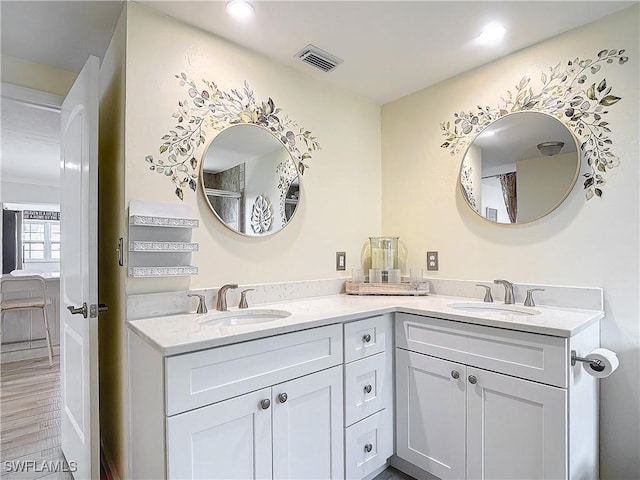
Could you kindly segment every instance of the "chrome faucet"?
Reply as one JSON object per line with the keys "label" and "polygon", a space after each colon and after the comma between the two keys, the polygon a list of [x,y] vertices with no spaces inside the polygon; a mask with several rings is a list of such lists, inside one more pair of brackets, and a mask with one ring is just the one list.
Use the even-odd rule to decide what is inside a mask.
{"label": "chrome faucet", "polygon": [[515,304],[514,297],[514,284],[506,280],[501,279],[497,279],[493,281],[496,284],[501,284],[505,287],[505,291],[504,304]]}
{"label": "chrome faucet", "polygon": [[198,297],[199,301],[196,313],[201,314],[207,313],[207,311],[208,311],[206,306],[205,295],[204,295],[192,293],[191,294],[187,294],[188,297]]}
{"label": "chrome faucet", "polygon": [[249,307],[246,296],[248,292],[254,291],[256,289],[246,289],[241,292],[241,298],[239,304],[239,308],[241,309],[245,309]]}
{"label": "chrome faucet", "polygon": [[226,294],[227,290],[232,289],[238,288],[238,284],[225,284],[218,290],[216,306],[216,310],[221,311],[227,311],[227,307]]}
{"label": "chrome faucet", "polygon": [[536,306],[533,296],[533,292],[538,291],[545,291],[545,289],[538,288],[534,288],[532,289],[528,289],[526,295],[525,301],[524,302],[524,306],[528,306],[531,307]]}
{"label": "chrome faucet", "polygon": [[491,291],[491,287],[487,285],[480,284],[476,284],[476,286],[482,287],[485,289],[485,293],[483,301],[488,303],[492,303],[493,301],[492,293]]}

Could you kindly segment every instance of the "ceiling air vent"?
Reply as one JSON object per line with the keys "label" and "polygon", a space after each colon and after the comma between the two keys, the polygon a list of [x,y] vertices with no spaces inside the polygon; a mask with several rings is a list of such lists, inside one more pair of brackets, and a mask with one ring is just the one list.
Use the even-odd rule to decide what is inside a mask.
{"label": "ceiling air vent", "polygon": [[294,56],[301,59],[302,61],[319,69],[325,72],[329,72],[330,71],[343,62],[343,60],[320,49],[313,45],[308,45]]}

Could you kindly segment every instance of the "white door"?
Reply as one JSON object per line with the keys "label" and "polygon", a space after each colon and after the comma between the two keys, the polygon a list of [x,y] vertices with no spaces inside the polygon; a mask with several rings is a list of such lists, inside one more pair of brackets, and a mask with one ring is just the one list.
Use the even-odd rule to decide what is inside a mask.
{"label": "white door", "polygon": [[240,479],[270,479],[272,474],[271,425],[271,388],[267,388],[167,418],[167,466],[169,479],[219,479],[223,480]]}
{"label": "white door", "polygon": [[568,457],[566,403],[567,392],[562,389],[474,368],[467,368],[467,478],[472,479],[558,479],[567,478],[568,467],[566,461]]}
{"label": "white door", "polygon": [[342,366],[337,366],[332,368],[289,381],[272,387],[273,421],[273,478],[280,480],[291,479],[295,480],[312,479],[338,479],[344,477],[343,422]]}
{"label": "white door", "polygon": [[465,366],[397,348],[396,353],[396,362],[397,456],[442,479],[465,479],[466,401]]}
{"label": "white door", "polygon": [[[76,462],[77,469],[73,476],[77,479],[99,478],[100,465],[99,455],[97,307],[98,303],[97,264],[97,190],[99,75],[99,59],[92,56],[87,61],[62,105],[61,114],[61,204],[60,315],[61,329],[60,336],[62,411],[61,431],[62,449],[68,462]],[[69,307],[76,308],[78,312],[86,311],[86,318],[81,314],[70,314]]]}

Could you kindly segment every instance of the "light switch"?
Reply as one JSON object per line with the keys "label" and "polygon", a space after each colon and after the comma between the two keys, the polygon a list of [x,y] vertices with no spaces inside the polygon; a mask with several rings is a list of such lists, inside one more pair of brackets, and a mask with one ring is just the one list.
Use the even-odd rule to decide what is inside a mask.
{"label": "light switch", "polygon": [[346,252],[336,252],[336,270],[338,271],[342,271],[346,270]]}

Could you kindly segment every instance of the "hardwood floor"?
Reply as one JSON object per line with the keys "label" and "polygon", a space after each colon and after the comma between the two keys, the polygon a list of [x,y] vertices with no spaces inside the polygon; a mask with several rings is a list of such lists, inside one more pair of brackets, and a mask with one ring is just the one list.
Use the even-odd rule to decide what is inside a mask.
{"label": "hardwood floor", "polygon": [[0,364],[0,457],[2,461],[0,468],[0,478],[10,480],[26,479],[67,480],[72,479],[60,448],[60,379],[59,357],[54,357],[54,365],[50,368],[47,358]]}

